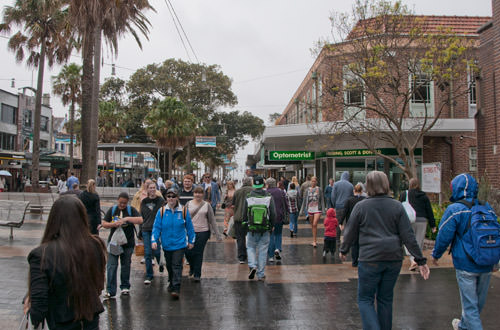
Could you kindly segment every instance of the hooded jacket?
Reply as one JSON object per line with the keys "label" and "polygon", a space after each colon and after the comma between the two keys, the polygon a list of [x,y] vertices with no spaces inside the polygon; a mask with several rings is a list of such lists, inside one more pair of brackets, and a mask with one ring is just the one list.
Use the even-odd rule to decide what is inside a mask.
{"label": "hooded jacket", "polygon": [[195,240],[195,234],[189,211],[186,212],[186,218],[183,220],[183,207],[179,205],[175,209],[171,209],[167,203],[163,209],[163,216],[161,215],[162,209],[160,208],[157,213],[153,227],[151,243],[156,243],[161,237],[161,244],[163,249],[167,251],[172,251],[182,249],[187,247],[188,243],[194,244]]}
{"label": "hooded jacket", "polygon": [[341,180],[335,182],[333,188],[331,196],[331,203],[333,208],[338,209],[342,209],[345,207],[345,203],[349,198],[353,196],[353,191],[354,187],[349,181],[349,171],[344,171],[341,176]]}
{"label": "hooded jacket", "polygon": [[[452,194],[450,201],[454,203],[448,206],[443,215],[439,226],[439,230],[434,249],[432,253],[432,258],[439,259],[443,254],[451,243],[452,245],[451,251],[454,267],[457,269],[475,273],[484,273],[492,271],[493,266],[480,266],[474,263],[466,254],[463,245],[461,237],[467,226],[471,211],[466,205],[455,202],[464,199],[472,203],[477,197],[478,186],[475,179],[469,174],[460,174],[451,181]],[[486,206],[491,209],[490,205],[486,203]]]}
{"label": "hooded jacket", "polygon": [[336,229],[338,225],[338,221],[336,217],[336,213],[334,208],[329,208],[326,213],[326,216],[324,222],[325,231],[324,236],[327,237],[335,237],[337,236]]}

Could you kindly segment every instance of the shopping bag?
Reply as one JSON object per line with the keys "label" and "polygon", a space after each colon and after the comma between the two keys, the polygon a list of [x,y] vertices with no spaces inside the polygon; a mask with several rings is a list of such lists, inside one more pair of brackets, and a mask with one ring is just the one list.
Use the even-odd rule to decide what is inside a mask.
{"label": "shopping bag", "polygon": [[228,225],[227,234],[229,237],[236,238],[234,223],[234,216],[231,216]]}
{"label": "shopping bag", "polygon": [[406,196],[405,201],[402,202],[402,204],[407,214],[410,221],[410,223],[415,223],[416,219],[416,212],[408,200],[408,191],[406,191]]}

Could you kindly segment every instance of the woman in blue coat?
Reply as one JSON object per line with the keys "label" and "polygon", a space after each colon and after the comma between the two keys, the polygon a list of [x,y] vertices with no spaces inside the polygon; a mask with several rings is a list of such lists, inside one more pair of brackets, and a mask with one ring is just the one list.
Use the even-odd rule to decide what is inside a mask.
{"label": "woman in blue coat", "polygon": [[177,190],[172,188],[167,191],[165,195],[167,203],[157,212],[153,228],[151,243],[154,250],[158,249],[157,242],[161,238],[161,244],[164,251],[169,283],[168,289],[174,299],[179,299],[182,272],[183,266],[183,257],[186,249],[192,249],[194,245],[195,237],[194,229],[189,212],[180,205],[178,198]]}

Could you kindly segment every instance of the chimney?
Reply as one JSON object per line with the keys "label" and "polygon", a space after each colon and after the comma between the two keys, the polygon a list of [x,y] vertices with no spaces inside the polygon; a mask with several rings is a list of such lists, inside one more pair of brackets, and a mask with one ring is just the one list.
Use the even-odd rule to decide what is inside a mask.
{"label": "chimney", "polygon": [[42,97],[42,105],[49,107],[50,107],[50,94],[48,93],[44,93]]}

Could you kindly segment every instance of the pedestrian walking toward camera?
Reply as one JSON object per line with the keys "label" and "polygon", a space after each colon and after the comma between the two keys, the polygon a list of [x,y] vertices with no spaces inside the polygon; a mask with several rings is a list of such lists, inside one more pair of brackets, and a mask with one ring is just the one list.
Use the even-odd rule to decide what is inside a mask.
{"label": "pedestrian walking toward camera", "polygon": [[99,297],[104,285],[105,265],[105,246],[101,240],[90,233],[85,208],[79,199],[67,196],[55,201],[50,212],[40,246],[32,250],[28,256],[29,268],[29,291],[24,303],[24,312],[29,314],[33,327],[37,329],[46,321],[49,329],[99,329],[99,315],[104,309]]}
{"label": "pedestrian walking toward camera", "polygon": [[185,174],[183,178],[183,186],[179,194],[179,201],[182,206],[185,206],[189,201],[193,200],[194,196],[194,190],[193,182],[194,184],[194,179],[193,175],[189,174]]}
{"label": "pedestrian walking toward camera", "polygon": [[189,275],[195,282],[199,282],[201,278],[204,250],[211,233],[215,234],[217,241],[222,241],[222,236],[219,231],[216,222],[216,220],[211,207],[208,202],[203,201],[203,196],[204,192],[203,188],[198,186],[199,187],[194,188],[194,199],[188,202],[186,206],[192,219],[195,235],[194,247],[185,253],[190,268]]}
{"label": "pedestrian walking toward camera", "polygon": [[268,251],[268,257],[270,262],[281,261],[282,257],[281,255],[282,249],[282,234],[283,224],[284,220],[288,213],[289,206],[285,191],[276,186],[278,184],[274,178],[268,178],[266,181],[267,188],[266,191],[271,194],[273,202],[275,206],[276,217],[272,223],[272,226]]}
{"label": "pedestrian walking toward camera", "polygon": [[245,207],[247,211],[244,215],[243,221],[246,225],[248,229],[246,240],[247,244],[248,263],[250,270],[249,279],[254,279],[255,275],[262,281],[265,280],[265,269],[272,225],[275,221],[276,217],[275,205],[271,194],[264,190],[264,180],[261,176],[256,176],[253,181],[253,189],[246,198]]}
{"label": "pedestrian walking toward camera", "polygon": [[147,196],[142,201],[140,205],[140,211],[143,219],[142,230],[142,235],[144,246],[144,255],[146,272],[144,282],[144,284],[149,285],[153,279],[154,275],[153,266],[153,258],[156,258],[157,263],[159,265],[159,271],[163,272],[163,265],[160,265],[160,255],[161,249],[157,249],[153,250],[151,240],[153,227],[158,210],[163,206],[165,201],[162,197],[158,197],[157,193],[156,184],[150,180],[146,180],[147,184],[146,185]]}
{"label": "pedestrian walking toward camera", "polygon": [[246,204],[246,199],[248,194],[253,190],[252,186],[253,178],[249,176],[242,179],[242,187],[236,190],[233,200],[234,200],[234,224],[237,247],[237,252],[239,263],[242,264],[246,263],[247,257],[246,239],[247,231],[247,227],[243,223],[245,215],[247,211]]}
{"label": "pedestrian walking toward camera", "polygon": [[326,204],[326,208],[328,209],[333,207],[332,202],[332,193],[333,189],[334,181],[331,177],[328,184],[325,188],[324,193]]}
{"label": "pedestrian walking toward camera", "polygon": [[321,189],[319,188],[317,179],[314,175],[310,180],[311,186],[305,190],[304,195],[303,201],[301,209],[301,213],[302,213],[309,217],[309,220],[311,224],[312,230],[313,241],[311,244],[315,249],[317,246],[317,227],[320,220],[321,215],[325,209],[325,205],[323,193]]}
{"label": "pedestrian walking toward camera", "polygon": [[483,330],[480,314],[486,301],[493,266],[500,260],[500,227],[495,213],[487,202],[481,202],[477,200],[478,185],[475,179],[469,174],[460,174],[451,181],[452,195],[450,201],[454,203],[448,206],[442,217],[434,249],[432,253],[433,261],[435,265],[451,243],[451,252],[460,294],[462,309],[461,319],[454,319],[452,323],[453,329]]}
{"label": "pedestrian walking toward camera", "polygon": [[88,180],[86,190],[84,191],[78,196],[84,205],[86,209],[89,222],[89,227],[92,234],[98,234],[98,227],[101,223],[101,217],[100,198],[96,191],[96,182],[92,179]]}
{"label": "pedestrian walking toward camera", "polygon": [[[416,213],[416,218],[415,222],[411,224],[413,230],[420,248],[422,250],[428,223],[434,233],[436,232],[436,228],[434,216],[430,201],[425,192],[420,189],[419,181],[416,177],[409,180],[409,189],[401,194],[399,201],[404,202],[407,198]],[[411,262],[409,270],[413,271],[418,268],[413,256],[409,256]]]}
{"label": "pedestrian walking toward camera", "polygon": [[[130,291],[130,274],[131,258],[135,245],[135,224],[142,224],[143,219],[137,210],[129,205],[129,195],[125,192],[121,192],[118,197],[117,204],[110,208],[107,212],[102,222],[102,227],[111,229],[108,241],[107,283],[105,298],[110,299],[115,298],[117,289],[117,274],[118,264],[120,261],[120,283],[121,295],[129,295]],[[125,242],[122,244],[114,244],[116,238],[112,239],[116,231],[117,236],[125,236]]]}
{"label": "pedestrian walking toward camera", "polygon": [[226,237],[227,235],[228,225],[231,217],[234,215],[234,200],[235,186],[234,182],[230,180],[230,181],[227,182],[227,188],[226,192],[224,196],[222,207],[224,210],[224,229],[223,233]]}
{"label": "pedestrian walking toward camera", "polygon": [[171,294],[172,298],[178,299],[180,294],[182,272],[183,266],[183,259],[186,249],[192,249],[195,241],[195,234],[189,211],[181,206],[178,199],[177,189],[171,188],[165,193],[167,203],[157,212],[153,228],[152,243],[152,248],[155,250],[160,248],[158,243],[161,238],[161,247],[163,249],[168,273],[168,282],[169,280],[168,290]]}
{"label": "pedestrian walking toward camera", "polygon": [[60,194],[65,193],[68,189],[67,185],[66,184],[66,177],[63,173],[59,178],[58,185],[57,183],[58,193]]}
{"label": "pedestrian walking toward camera", "polygon": [[220,193],[219,186],[216,182],[212,181],[212,178],[210,173],[205,173],[203,177],[203,181],[201,185],[204,189],[204,200],[208,202],[209,202],[212,207],[214,214],[216,214],[216,209],[220,207],[220,202],[221,198]]}
{"label": "pedestrian walking toward camera", "polygon": [[[392,326],[392,315],[393,291],[402,266],[403,255],[402,243],[406,246],[419,266],[420,273],[424,279],[428,279],[430,271],[428,267],[416,240],[408,217],[402,204],[389,196],[390,190],[389,182],[385,173],[378,171],[368,172],[366,186],[369,197],[365,200],[358,202],[353,209],[345,229],[344,240],[340,249],[340,256],[343,261],[354,241],[359,238],[359,244],[360,250],[358,272],[358,304],[364,330],[371,329],[390,330]],[[377,302],[375,307],[375,298]]]}
{"label": "pedestrian walking toward camera", "polygon": [[325,231],[324,235],[324,239],[323,258],[326,258],[327,253],[330,252],[333,258],[335,256],[336,246],[336,235],[338,224],[338,220],[336,217],[336,213],[334,208],[328,208],[324,222]]}

